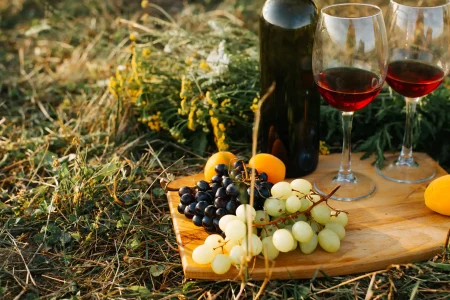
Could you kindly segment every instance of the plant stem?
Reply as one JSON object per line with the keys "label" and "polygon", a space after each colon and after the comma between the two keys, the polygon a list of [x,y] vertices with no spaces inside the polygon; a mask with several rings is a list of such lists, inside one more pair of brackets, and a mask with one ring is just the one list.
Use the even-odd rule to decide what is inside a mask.
{"label": "plant stem", "polygon": [[416,106],[420,99],[421,98],[411,98],[405,97],[406,107],[406,114],[405,133],[401,152],[398,159],[396,163],[398,165],[414,166],[416,165],[413,158],[413,138],[414,120],[415,116]]}
{"label": "plant stem", "polygon": [[336,182],[352,182],[356,180],[351,169],[351,135],[353,116],[354,112],[342,112],[343,139],[343,146],[341,163],[338,174],[335,178]]}

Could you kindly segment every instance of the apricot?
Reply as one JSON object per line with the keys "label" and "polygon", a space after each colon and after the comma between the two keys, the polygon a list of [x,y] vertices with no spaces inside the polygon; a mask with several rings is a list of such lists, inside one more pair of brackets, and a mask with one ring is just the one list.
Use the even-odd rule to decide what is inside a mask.
{"label": "apricot", "polygon": [[230,166],[232,168],[234,161],[237,161],[237,157],[232,153],[227,151],[222,151],[214,154],[208,159],[205,165],[204,170],[205,179],[206,181],[210,181],[215,174],[216,176],[215,167],[215,166],[219,164],[223,164],[227,165],[230,170]]}
{"label": "apricot", "polygon": [[265,153],[260,153],[251,158],[249,162],[249,166],[256,169],[259,173],[264,172],[268,175],[268,181],[275,184],[276,183],[284,180],[286,173],[286,168],[284,163],[280,159],[273,155]]}
{"label": "apricot", "polygon": [[444,215],[450,216],[450,175],[445,175],[434,180],[429,184],[424,193],[425,203],[427,207],[434,211]]}

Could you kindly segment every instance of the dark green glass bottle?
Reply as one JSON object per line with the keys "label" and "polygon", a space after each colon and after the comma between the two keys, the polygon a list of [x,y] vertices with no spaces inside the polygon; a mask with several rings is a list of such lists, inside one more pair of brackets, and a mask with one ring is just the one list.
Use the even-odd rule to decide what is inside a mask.
{"label": "dark green glass bottle", "polygon": [[319,146],[320,97],[314,82],[312,70],[312,52],[314,36],[318,17],[318,10],[313,0],[267,0],[262,10],[260,18],[260,42],[261,92],[263,96],[274,81],[276,85],[275,90],[263,104],[261,112],[260,135],[261,151],[275,155],[285,163],[287,171],[287,177],[297,177],[305,175],[315,170],[318,164]]}

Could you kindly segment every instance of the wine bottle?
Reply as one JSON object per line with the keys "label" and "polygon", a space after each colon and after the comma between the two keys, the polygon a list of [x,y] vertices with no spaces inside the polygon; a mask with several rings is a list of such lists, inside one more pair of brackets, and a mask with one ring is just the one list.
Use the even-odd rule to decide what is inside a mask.
{"label": "wine bottle", "polygon": [[264,4],[260,18],[260,57],[261,79],[261,95],[265,94],[274,81],[276,85],[274,92],[268,97],[261,107],[260,140],[260,152],[270,153],[278,157],[285,163],[287,177],[297,177],[305,175],[315,170],[318,164],[319,146],[320,96],[314,82],[312,70],[312,55],[313,41],[318,18],[318,10],[313,0],[267,0]]}

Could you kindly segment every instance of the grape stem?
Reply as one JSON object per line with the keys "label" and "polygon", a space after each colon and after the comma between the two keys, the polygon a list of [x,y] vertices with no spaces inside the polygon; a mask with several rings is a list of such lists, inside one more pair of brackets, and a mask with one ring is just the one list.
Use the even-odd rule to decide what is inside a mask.
{"label": "grape stem", "polygon": [[[286,216],[287,217],[280,218],[269,222],[258,224],[253,224],[252,227],[256,227],[256,228],[270,225],[274,225],[277,226],[277,224],[282,223],[288,220],[296,217],[302,214],[304,214],[308,213],[316,206],[323,202],[327,202],[327,201],[340,187],[340,185],[337,185],[328,195],[324,196],[321,196],[321,199],[315,202],[313,202],[313,205],[309,207],[309,208],[305,210],[300,212],[296,212]],[[341,212],[330,207],[330,208],[338,213]]]}

